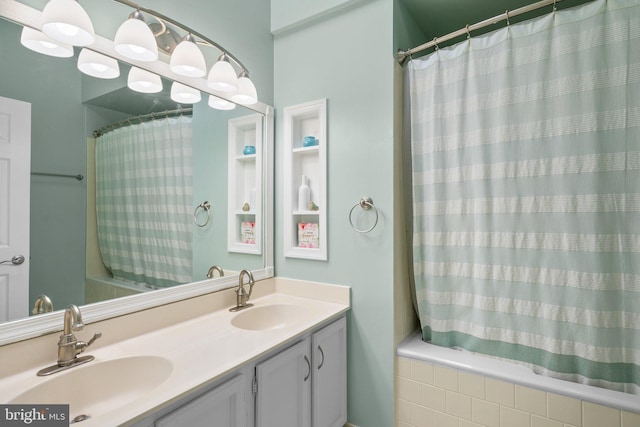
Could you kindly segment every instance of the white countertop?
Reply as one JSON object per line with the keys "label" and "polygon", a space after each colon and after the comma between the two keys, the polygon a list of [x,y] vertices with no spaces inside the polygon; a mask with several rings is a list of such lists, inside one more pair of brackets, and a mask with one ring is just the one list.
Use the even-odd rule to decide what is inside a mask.
{"label": "white countertop", "polygon": [[[106,410],[107,401],[89,420],[81,422],[82,427],[126,424],[151,413],[207,385],[275,348],[302,336],[320,324],[339,317],[349,309],[348,287],[346,289],[346,298],[339,302],[334,299],[322,300],[322,293],[311,293],[305,298],[299,290],[289,293],[286,288],[252,300],[254,306],[237,313],[229,312],[228,308],[220,310],[96,349],[89,348],[86,353],[95,356],[95,361],[46,377],[38,377],[32,369],[0,379],[0,401],[6,403],[30,388],[75,370],[88,369],[94,364],[124,357],[145,356],[159,356],[170,361],[173,367],[167,379],[155,388],[138,396],[127,396],[127,403]],[[240,329],[230,324],[233,317],[248,310],[272,304],[291,304],[304,308],[304,315],[293,324],[269,330],[257,331]],[[70,413],[71,420],[77,415],[71,406]],[[100,378],[95,378],[95,386],[100,388]],[[47,403],[69,403],[52,401]]]}

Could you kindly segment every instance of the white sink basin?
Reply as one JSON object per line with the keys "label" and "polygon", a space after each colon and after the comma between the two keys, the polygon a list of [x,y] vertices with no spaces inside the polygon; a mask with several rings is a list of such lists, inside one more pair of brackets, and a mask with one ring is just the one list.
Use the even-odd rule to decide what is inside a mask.
{"label": "white sink basin", "polygon": [[248,330],[270,330],[282,328],[292,325],[299,322],[307,316],[306,310],[298,306],[289,304],[272,304],[268,305],[248,308],[233,317],[231,321],[232,325],[238,328]]}
{"label": "white sink basin", "polygon": [[7,403],[42,404],[70,404],[70,419],[84,415],[94,417],[115,409],[144,395],[158,386],[168,378],[174,367],[169,360],[155,356],[136,356],[120,358],[101,362],[95,361],[54,374],[16,397]]}

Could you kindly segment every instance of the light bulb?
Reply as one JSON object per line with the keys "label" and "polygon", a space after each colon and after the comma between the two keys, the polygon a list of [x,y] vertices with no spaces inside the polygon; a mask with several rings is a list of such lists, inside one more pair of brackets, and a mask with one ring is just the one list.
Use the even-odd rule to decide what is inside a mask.
{"label": "light bulb", "polygon": [[194,104],[200,102],[201,98],[201,94],[199,90],[190,87],[177,82],[173,82],[170,95],[172,100],[178,103],[185,104]]}
{"label": "light bulb", "polygon": [[155,37],[152,31],[146,24],[143,19],[142,14],[138,11],[134,11],[126,21],[122,23],[118,29],[114,38],[114,46],[116,51],[127,58],[145,62],[150,62],[158,59],[158,50]]}
{"label": "light bulb", "polygon": [[127,84],[129,88],[135,91],[143,93],[156,93],[162,91],[162,81],[158,75],[136,67],[131,67],[128,76],[128,82]]}
{"label": "light bulb", "polygon": [[95,38],[95,32],[90,18],[86,12],[78,2],[74,0],[50,0],[45,6],[42,12],[42,32],[55,40],[76,46],[86,46],[92,44]]}
{"label": "light bulb", "polygon": [[206,65],[204,57],[202,53],[196,44],[193,36],[189,34],[178,44],[171,55],[170,64],[170,69],[177,74],[190,77],[203,77],[206,73]]}
{"label": "light bulb", "polygon": [[218,97],[214,96],[215,95],[210,95],[208,101],[208,105],[213,108],[215,109],[222,110],[233,110],[236,106],[237,105],[232,102],[230,102]]}
{"label": "light bulb", "polygon": [[249,79],[248,74],[244,69],[238,77],[238,90],[231,95],[232,101],[244,105],[251,105],[257,103],[257,94],[256,89],[252,81]]}
{"label": "light bulb", "polygon": [[78,57],[77,67],[82,72],[93,77],[108,79],[112,79],[118,77],[120,74],[118,62],[114,59],[101,54],[86,48],[83,48]]}
{"label": "light bulb", "polygon": [[233,67],[229,62],[226,54],[222,54],[210,70],[207,80],[208,86],[215,90],[223,92],[232,92],[237,90],[238,78]]}
{"label": "light bulb", "polygon": [[39,53],[55,57],[71,57],[74,53],[72,45],[55,41],[45,34],[29,27],[23,27],[20,40],[21,44],[29,49]]}

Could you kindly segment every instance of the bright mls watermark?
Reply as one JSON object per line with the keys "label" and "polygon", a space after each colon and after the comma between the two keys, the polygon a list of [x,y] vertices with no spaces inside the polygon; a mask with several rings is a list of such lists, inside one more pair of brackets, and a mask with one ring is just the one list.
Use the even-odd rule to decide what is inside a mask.
{"label": "bright mls watermark", "polygon": [[9,405],[0,405],[0,427],[30,426],[41,427],[67,427],[69,424],[69,405],[40,405],[18,404],[13,404]]}

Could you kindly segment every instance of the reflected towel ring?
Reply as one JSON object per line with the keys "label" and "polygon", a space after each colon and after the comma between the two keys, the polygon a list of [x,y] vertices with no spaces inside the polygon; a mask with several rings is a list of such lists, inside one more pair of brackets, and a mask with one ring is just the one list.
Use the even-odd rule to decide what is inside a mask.
{"label": "reflected towel ring", "polygon": [[[356,231],[360,233],[367,233],[373,230],[376,226],[378,222],[379,216],[377,208],[373,204],[373,200],[369,197],[362,197],[359,202],[354,205],[351,209],[349,213],[349,221],[352,228]],[[358,206],[365,210],[368,210],[372,208],[374,209],[375,216],[375,220],[373,224],[370,228],[362,230],[356,227],[353,222],[352,216],[354,209]]]}
{"label": "reflected towel ring", "polygon": [[[207,201],[203,201],[205,202],[200,203],[195,209],[193,214],[194,224],[198,226],[199,227],[204,227],[209,223],[211,216],[211,210],[210,212],[211,204]],[[197,217],[198,219],[198,213],[200,209],[202,209],[206,211],[206,219],[204,223],[199,223]]]}

